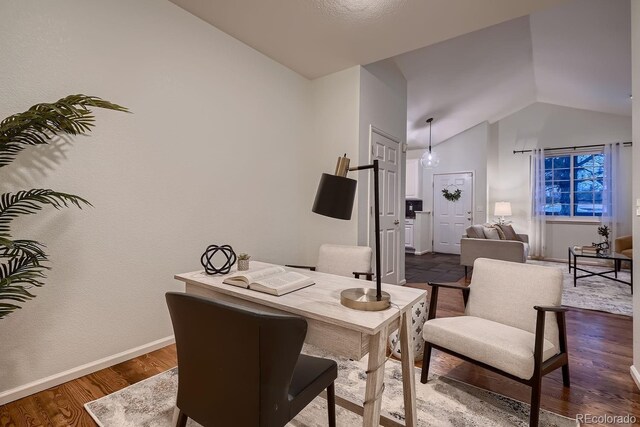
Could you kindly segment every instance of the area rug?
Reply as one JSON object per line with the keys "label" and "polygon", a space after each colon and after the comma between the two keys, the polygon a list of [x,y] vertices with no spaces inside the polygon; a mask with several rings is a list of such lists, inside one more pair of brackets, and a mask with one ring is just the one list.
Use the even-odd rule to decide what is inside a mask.
{"label": "area rug", "polygon": [[[600,311],[629,316],[633,316],[631,286],[596,276],[578,279],[576,288],[573,284],[573,272],[569,273],[567,263],[530,260],[529,263],[559,268],[563,271],[563,291],[562,304],[567,306]],[[583,268],[599,273],[613,268],[588,265]],[[618,279],[630,281],[630,274],[628,270],[623,270],[618,273]],[[587,273],[578,271],[578,275]]]}
{"label": "area rug", "polygon": [[[416,368],[418,426],[528,426],[529,406],[521,402],[444,377],[432,376],[426,386],[419,382],[420,370]],[[174,368],[85,405],[86,409],[100,427],[170,427],[175,403],[178,371]],[[359,361],[338,359],[339,373],[336,383],[336,394],[360,403],[364,394],[367,357]],[[384,415],[404,424],[403,400],[400,364],[392,359],[387,362],[385,373],[385,389],[383,394],[382,411]],[[287,426],[294,427],[318,427],[327,425],[326,401],[319,396]],[[568,427],[577,425],[575,420],[542,410],[540,426]],[[353,426],[362,425],[362,417],[337,406],[337,425],[342,426]],[[305,352],[322,355],[317,349],[305,348]],[[189,420],[187,427],[199,427],[193,420]]]}

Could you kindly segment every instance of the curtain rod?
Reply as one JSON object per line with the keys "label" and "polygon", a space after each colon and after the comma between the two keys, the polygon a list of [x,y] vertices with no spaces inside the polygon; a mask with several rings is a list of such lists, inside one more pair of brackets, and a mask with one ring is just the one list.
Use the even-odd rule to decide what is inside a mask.
{"label": "curtain rod", "polygon": [[[575,146],[560,147],[552,148],[545,148],[544,151],[547,152],[547,151],[566,150],[572,149],[574,150],[586,148],[604,147],[606,144],[591,144],[593,145]],[[524,153],[529,153],[534,151],[532,150],[513,150],[513,154]],[[620,143],[624,146],[631,146],[633,142],[629,141]]]}

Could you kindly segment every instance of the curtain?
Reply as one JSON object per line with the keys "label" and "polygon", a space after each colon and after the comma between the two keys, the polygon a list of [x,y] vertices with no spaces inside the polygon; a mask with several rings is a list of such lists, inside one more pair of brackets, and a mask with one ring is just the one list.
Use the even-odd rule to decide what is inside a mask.
{"label": "curtain", "polygon": [[603,152],[604,154],[604,171],[602,201],[602,209],[601,224],[609,227],[610,231],[609,240],[612,245],[617,236],[618,222],[618,198],[616,188],[617,184],[620,160],[620,143],[614,143],[612,144],[605,144]]}
{"label": "curtain", "polygon": [[530,256],[533,258],[544,258],[546,247],[546,220],[545,209],[546,199],[545,176],[545,158],[544,149],[534,149],[531,155],[531,163],[530,167],[531,175],[531,208],[532,206],[530,237]]}

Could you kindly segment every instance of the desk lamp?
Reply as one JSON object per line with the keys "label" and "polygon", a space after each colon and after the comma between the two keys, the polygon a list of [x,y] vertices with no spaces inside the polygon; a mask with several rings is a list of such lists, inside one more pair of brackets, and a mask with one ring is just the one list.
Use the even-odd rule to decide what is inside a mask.
{"label": "desk lamp", "polygon": [[354,203],[357,181],[347,177],[347,172],[368,169],[373,169],[374,177],[375,243],[376,289],[366,288],[354,288],[343,290],[341,294],[341,304],[350,308],[365,311],[378,311],[387,309],[390,305],[390,294],[381,290],[381,272],[379,200],[379,164],[377,159],[370,165],[360,166],[349,168],[350,159],[346,155],[340,158],[339,156],[334,176],[323,172],[318,188],[312,211],[318,214],[338,219],[350,220]]}

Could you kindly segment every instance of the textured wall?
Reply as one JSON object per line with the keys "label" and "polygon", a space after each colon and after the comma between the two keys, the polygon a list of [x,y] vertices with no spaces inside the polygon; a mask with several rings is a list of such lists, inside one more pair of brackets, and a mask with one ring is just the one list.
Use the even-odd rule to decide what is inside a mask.
{"label": "textured wall", "polygon": [[85,196],[96,207],[84,210],[47,211],[15,224],[16,235],[45,241],[54,264],[45,287],[36,290],[37,298],[0,323],[0,392],[171,335],[164,292],[181,288],[172,275],[199,268],[199,256],[208,243],[228,243],[265,261],[298,262],[300,247],[309,244],[300,234],[305,213],[295,203],[309,192],[299,177],[307,173],[311,113],[310,82],[165,0],[62,0],[54,2],[9,0],[0,2],[0,118],[25,109],[38,102],[51,101],[74,92],[100,96],[131,108],[133,115],[99,111],[94,135],[24,152],[17,163],[0,171],[2,191],[34,187],[52,188]]}

